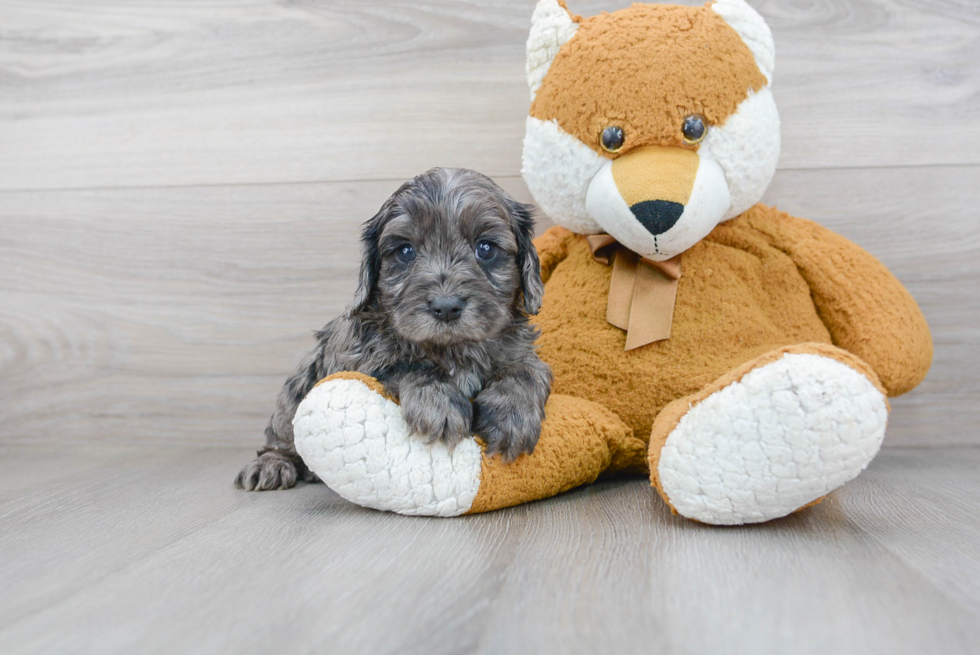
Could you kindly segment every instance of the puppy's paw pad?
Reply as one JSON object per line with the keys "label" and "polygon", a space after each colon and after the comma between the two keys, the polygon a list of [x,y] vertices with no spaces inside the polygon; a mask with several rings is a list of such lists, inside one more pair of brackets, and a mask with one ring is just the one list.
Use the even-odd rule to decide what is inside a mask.
{"label": "puppy's paw pad", "polygon": [[486,442],[488,455],[501,454],[505,461],[511,461],[521,454],[533,452],[539,438],[541,429],[541,420],[535,407],[511,404],[507,397],[487,390],[476,399],[474,432]]}
{"label": "puppy's paw pad", "polygon": [[246,464],[235,479],[235,486],[240,489],[251,491],[282,490],[292,488],[296,483],[298,476],[296,463],[273,453],[266,453]]}
{"label": "puppy's paw pad", "polygon": [[512,461],[522,454],[527,453],[532,453],[537,442],[539,433],[528,430],[522,431],[517,430],[513,431],[495,426],[489,425],[483,425],[476,428],[476,433],[486,444],[486,452],[488,456],[500,454],[504,461]]}
{"label": "puppy's paw pad", "polygon": [[451,447],[461,441],[472,436],[473,412],[471,402],[455,389],[456,397],[424,389],[420,398],[418,393],[402,397],[401,411],[406,423],[413,432],[424,437],[427,444],[443,443]]}

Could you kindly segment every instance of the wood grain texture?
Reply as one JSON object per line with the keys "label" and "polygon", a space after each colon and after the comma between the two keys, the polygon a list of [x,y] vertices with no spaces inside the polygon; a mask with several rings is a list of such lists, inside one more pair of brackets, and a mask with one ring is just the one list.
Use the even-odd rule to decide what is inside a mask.
{"label": "wood grain texture", "polygon": [[[404,2],[228,0],[203,3],[173,0],[148,4],[122,0],[1,0],[0,11],[0,189],[77,188],[406,178],[433,165],[465,165],[499,177],[517,174],[528,99],[523,73],[524,47],[534,0],[434,0],[423,3]],[[816,0],[809,2],[759,0],[754,3],[773,28],[778,52],[774,91],[782,114],[783,169],[844,167],[980,164],[980,67],[980,4],[958,0]],[[577,0],[571,6],[584,16],[629,5],[628,0]]]}
{"label": "wood grain texture", "polygon": [[[401,183],[391,182],[68,192],[5,193],[0,196],[0,223],[7,228],[0,238],[0,371],[4,391],[0,396],[0,442],[173,439],[200,444],[215,440],[256,442],[272,407],[270,403],[284,379],[313,344],[312,333],[342,311],[352,297],[359,265],[359,227]],[[504,182],[513,189],[517,179]]]}
{"label": "wood grain texture", "polygon": [[244,453],[230,449],[30,447],[0,449],[0,653],[211,653],[216,652],[379,653],[813,653],[972,654],[980,634],[980,527],[973,507],[979,490],[980,448],[894,449],[881,454],[867,472],[814,509],[767,525],[742,528],[710,528],[675,518],[643,481],[606,482],[530,505],[459,519],[410,518],[364,510],[343,501],[321,485],[307,485],[288,492],[252,494],[232,490],[229,480]]}
{"label": "wood grain texture", "polygon": [[[193,443],[256,443],[281,383],[312,343],[311,332],[342,311],[352,295],[358,266],[358,228],[399,184],[395,181],[316,184],[0,193],[0,260],[0,373],[5,391],[0,397],[0,443],[166,440]],[[977,167],[931,167],[919,169],[869,169],[779,172],[765,200],[792,213],[814,219],[856,241],[884,261],[910,289],[923,308],[933,330],[937,346],[934,367],[923,386],[895,402],[886,445],[978,444],[980,377],[972,363],[980,359],[980,331],[974,318],[980,311],[980,237],[973,208],[980,205]],[[530,199],[520,178],[499,179],[517,198]]]}
{"label": "wood grain texture", "polygon": [[830,171],[785,171],[778,174],[763,200],[797,216],[812,219],[858,243],[884,262],[907,287],[922,309],[932,330],[935,348],[933,366],[925,381],[912,392],[893,400],[885,445],[980,444],[980,402],[980,375],[974,363],[980,360],[980,327],[974,317],[980,315],[980,302],[975,291],[980,285],[980,232],[976,208],[980,199],[980,167],[946,167],[915,169],[845,169]]}
{"label": "wood grain texture", "polygon": [[[843,233],[883,260],[914,293],[937,341],[933,370],[918,390],[894,401],[885,449],[863,474],[815,509],[764,526],[717,530],[672,517],[643,480],[605,482],[531,505],[455,520],[406,518],[362,510],[316,484],[281,493],[248,494],[231,489],[232,477],[257,446],[276,391],[311,341],[311,332],[345,307],[356,278],[358,227],[404,179],[434,165],[465,165],[491,174],[520,199],[531,200],[518,175],[527,102],[522,53],[534,0],[327,1],[221,0],[138,3],[131,0],[0,0],[0,653],[515,653],[974,653],[980,640],[979,424],[980,204],[980,4],[961,0],[751,0],[773,28],[778,51],[774,90],[782,115],[783,157],[765,201]],[[628,5],[630,0],[569,0],[584,16]]]}

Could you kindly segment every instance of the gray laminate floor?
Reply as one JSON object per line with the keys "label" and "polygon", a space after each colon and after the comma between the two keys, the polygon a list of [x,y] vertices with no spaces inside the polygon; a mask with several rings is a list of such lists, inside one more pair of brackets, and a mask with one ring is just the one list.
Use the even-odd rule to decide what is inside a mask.
{"label": "gray laminate floor", "polygon": [[484,515],[454,519],[409,518],[362,509],[347,503],[321,485],[303,485],[291,491],[250,494],[234,490],[229,482],[246,452],[234,450],[169,447],[5,447],[0,453],[0,653],[917,653],[976,653],[980,644],[980,526],[978,511],[980,448],[885,449],[865,474],[814,509],[765,526],[714,529],[673,517],[641,479],[607,481],[549,500]]}
{"label": "gray laminate floor", "polygon": [[[532,200],[520,177],[522,140],[528,108],[524,49],[534,0],[97,0],[0,0],[0,655],[148,653],[521,653],[980,654],[980,183],[980,0],[750,0],[773,29],[777,54],[773,89],[782,122],[782,158],[764,201],[838,231],[879,257],[913,293],[931,325],[936,347],[932,370],[922,386],[893,402],[885,448],[866,473],[813,510],[765,526],[715,529],[672,518],[642,479],[604,482],[546,501],[481,516],[448,520],[405,518],[358,509],[319,485],[263,495],[235,492],[230,480],[258,446],[279,386],[312,343],[310,335],[349,303],[358,272],[358,228],[405,179],[436,165],[478,168],[523,201]],[[568,0],[572,11],[586,16],[627,6],[631,0]]]}

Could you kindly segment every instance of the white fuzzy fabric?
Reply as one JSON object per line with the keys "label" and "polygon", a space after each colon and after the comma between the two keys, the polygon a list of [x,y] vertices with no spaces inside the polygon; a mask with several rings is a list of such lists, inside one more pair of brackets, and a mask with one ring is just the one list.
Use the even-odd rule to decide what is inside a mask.
{"label": "white fuzzy fabric", "polygon": [[762,16],[751,7],[743,0],[717,0],[711,6],[712,10],[721,16],[741,37],[743,41],[751,51],[760,70],[769,82],[771,82],[775,63],[775,45],[771,31]]}
{"label": "white fuzzy fabric", "polygon": [[[700,168],[690,203],[703,207],[684,211],[689,221],[697,213],[697,220],[686,222],[684,218],[679,221],[674,235],[663,234],[657,241],[662,256],[655,256],[651,238],[635,239],[630,248],[645,255],[665,259],[684,251],[710,231],[716,223],[739,215],[760,201],[773,177],[780,154],[780,118],[771,90],[767,87],[756,93],[751,93],[722,126],[712,126],[698,150],[699,157],[720,167],[727,189],[727,206],[716,216],[716,202],[725,195],[708,164]],[[604,213],[597,209],[597,197],[589,202],[589,193],[597,193],[600,189],[590,189],[599,172],[612,163],[562,129],[555,120],[547,121],[528,116],[524,141],[522,175],[535,201],[543,212],[556,223],[579,234],[593,234],[608,231],[628,246],[631,242],[608,225],[613,221],[603,213],[619,216],[622,203],[612,203]],[[701,235],[692,240],[695,232]]]}
{"label": "white fuzzy fabric", "polygon": [[596,174],[608,160],[560,128],[556,121],[545,121],[528,116],[523,151],[522,174],[530,192],[539,208],[556,223],[578,234],[596,234],[604,231],[590,214],[586,205],[588,189]]}
{"label": "white fuzzy fabric", "polygon": [[482,450],[474,439],[465,439],[451,453],[442,442],[429,445],[411,431],[402,418],[400,406],[356,380],[339,379],[326,382],[314,388],[298,407],[293,422],[296,449],[306,464],[331,489],[347,500],[365,507],[411,515],[448,517],[461,515],[470,509],[480,485]]}
{"label": "white fuzzy fabric", "polygon": [[751,93],[727,119],[722,126],[712,126],[698,150],[699,155],[717,162],[724,173],[730,193],[730,204],[722,220],[734,218],[759,202],[769,185],[775,172],[780,153],[780,124],[778,111],[770,88],[766,87],[757,93]]}
{"label": "white fuzzy fabric", "polygon": [[526,47],[526,74],[532,102],[560,48],[574,36],[578,29],[578,24],[573,21],[566,10],[560,6],[556,0],[540,0],[535,7],[532,18],[532,25]]}
{"label": "white fuzzy fabric", "polygon": [[713,394],[689,410],[667,438],[658,467],[662,487],[674,508],[683,516],[711,524],[739,524],[760,522],[782,517],[823,496],[857,476],[876,455],[884,435],[887,421],[887,400],[863,374],[834,359],[812,354],[788,354],[743,376],[741,380]]}
{"label": "white fuzzy fabric", "polygon": [[[689,200],[676,224],[665,232],[656,236],[647,231],[637,219],[621,195],[614,178],[614,169],[612,160],[603,166],[590,184],[587,196],[587,208],[598,224],[618,241],[633,251],[655,261],[664,261],[684,252],[707,235],[722,219],[730,204],[730,195],[724,174],[717,163],[699,155],[699,163]],[[656,194],[651,193],[649,200],[657,200]]]}

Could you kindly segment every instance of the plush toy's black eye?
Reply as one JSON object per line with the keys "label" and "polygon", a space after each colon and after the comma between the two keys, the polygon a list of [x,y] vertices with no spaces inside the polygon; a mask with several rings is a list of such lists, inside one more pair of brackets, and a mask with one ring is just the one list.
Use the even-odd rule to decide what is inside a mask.
{"label": "plush toy's black eye", "polygon": [[693,114],[685,117],[682,127],[683,138],[685,143],[692,145],[699,143],[704,139],[707,133],[707,125],[703,116],[697,114]]}
{"label": "plush toy's black eye", "polygon": [[404,244],[395,251],[396,256],[399,261],[405,264],[413,262],[416,258],[416,252],[414,248],[411,244]]}
{"label": "plush toy's black eye", "polygon": [[611,126],[604,129],[600,136],[600,143],[603,149],[611,153],[616,153],[621,149],[625,141],[625,133],[622,128],[615,126]]}
{"label": "plush toy's black eye", "polygon": [[490,261],[496,256],[498,251],[496,245],[487,241],[479,241],[476,246],[476,255],[478,259],[485,261]]}

